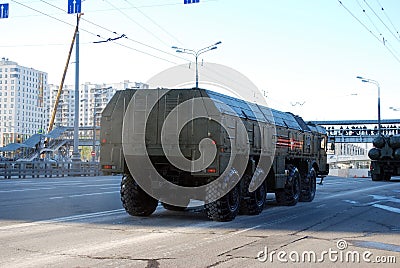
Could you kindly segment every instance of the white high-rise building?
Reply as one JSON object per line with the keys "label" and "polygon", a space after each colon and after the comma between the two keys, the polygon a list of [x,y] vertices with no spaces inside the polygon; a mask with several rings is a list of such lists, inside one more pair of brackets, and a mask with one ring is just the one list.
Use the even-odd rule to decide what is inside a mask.
{"label": "white high-rise building", "polygon": [[[31,68],[18,65],[19,64],[2,57],[0,61],[0,148],[10,143],[21,143],[31,136],[36,133],[46,133],[49,126],[50,119],[53,113],[54,105],[58,91],[59,85],[48,85],[48,73]],[[122,82],[107,84],[97,84],[89,83],[81,84],[79,88],[79,97],[80,101],[79,108],[79,127],[92,127],[94,124],[99,126],[102,111],[117,90],[124,90],[128,88],[149,88],[146,84],[126,80]],[[60,96],[53,128],[59,125],[62,126],[73,127],[75,115],[75,85],[64,85]],[[82,131],[81,134],[86,135]]]}
{"label": "white high-rise building", "polygon": [[46,72],[36,70],[32,68],[18,65],[19,64],[2,57],[0,64],[0,147],[1,147],[13,142],[22,142],[30,136],[36,133],[43,131],[47,127],[48,121],[49,111],[46,100],[49,98],[48,75]]}
{"label": "white high-rise building", "polygon": [[[99,126],[102,111],[117,90],[124,90],[128,88],[148,88],[147,84],[132,82],[126,80],[122,82],[107,84],[97,84],[89,83],[81,84],[79,88],[79,126],[84,127],[93,126],[94,123]],[[70,127],[74,127],[75,99],[75,85],[64,85],[58,106],[55,121],[55,125],[58,125]],[[53,85],[49,85],[50,89],[50,95],[51,111],[53,109],[59,86]]]}

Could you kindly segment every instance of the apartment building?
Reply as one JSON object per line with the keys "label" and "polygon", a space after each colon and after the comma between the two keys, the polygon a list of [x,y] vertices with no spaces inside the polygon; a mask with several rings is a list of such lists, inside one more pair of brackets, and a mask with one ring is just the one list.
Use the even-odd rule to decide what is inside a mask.
{"label": "apartment building", "polygon": [[[103,84],[85,83],[80,85],[79,90],[79,126],[82,127],[93,126],[94,124],[99,125],[102,111],[117,90],[124,90],[128,88],[141,88],[145,89],[149,87],[147,84],[126,80],[118,83]],[[64,85],[60,98],[55,119],[55,125],[74,127],[75,109],[75,85]],[[55,85],[49,85],[50,91],[50,100],[49,98],[50,107],[54,107],[55,101],[59,87]]]}
{"label": "apartment building", "polygon": [[[53,113],[55,101],[58,93],[59,85],[48,84],[48,74],[45,72],[22,66],[17,63],[3,57],[0,61],[0,148],[10,143],[20,143],[36,133],[46,133],[49,126],[50,119]],[[117,90],[124,90],[128,88],[140,88],[144,89],[149,88],[147,84],[126,80],[122,82],[106,84],[85,83],[80,85],[79,90],[79,127],[86,127],[95,125],[99,126],[100,122],[101,114],[108,102]],[[54,123],[55,126],[62,126],[73,127],[75,116],[75,85],[64,85],[60,97]]]}
{"label": "apartment building", "polygon": [[0,147],[1,147],[13,142],[22,142],[30,136],[43,130],[47,127],[49,110],[47,106],[46,100],[49,96],[48,78],[48,74],[45,72],[22,66],[3,57],[0,61]]}

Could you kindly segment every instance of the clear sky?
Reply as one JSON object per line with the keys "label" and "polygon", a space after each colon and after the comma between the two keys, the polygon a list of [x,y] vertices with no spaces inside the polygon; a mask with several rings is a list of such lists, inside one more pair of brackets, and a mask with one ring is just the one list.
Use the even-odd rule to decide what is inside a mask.
{"label": "clear sky", "polygon": [[[80,25],[80,82],[111,83],[127,80],[145,82],[154,75],[170,67],[193,60],[191,56],[174,53],[172,45],[196,50],[222,40],[218,49],[205,53],[200,59],[228,66],[249,77],[266,95],[269,106],[280,110],[293,112],[308,120],[377,119],[377,88],[374,84],[362,83],[356,76],[361,76],[377,80],[381,87],[382,118],[400,118],[400,111],[395,112],[388,107],[400,108],[400,34],[400,0],[342,0],[343,5],[337,0],[200,0],[200,4],[184,5],[182,0],[87,0],[82,3],[83,19]],[[0,19],[0,57],[5,57],[22,65],[49,73],[49,83],[59,84],[61,79],[76,21],[76,15],[67,15],[67,0],[0,0],[0,3],[10,3],[9,19]],[[70,64],[66,83],[74,84],[74,65]],[[122,35],[129,37],[102,43],[93,42],[116,38]],[[75,61],[74,54],[71,61]]]}

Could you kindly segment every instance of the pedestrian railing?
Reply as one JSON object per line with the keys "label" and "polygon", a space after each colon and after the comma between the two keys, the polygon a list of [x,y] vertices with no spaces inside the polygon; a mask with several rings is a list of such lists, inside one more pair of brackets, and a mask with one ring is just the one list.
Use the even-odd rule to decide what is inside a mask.
{"label": "pedestrian railing", "polygon": [[76,176],[97,176],[101,174],[100,168],[100,164],[97,162],[60,162],[38,161],[27,162],[9,161],[0,162],[0,179],[23,178],[55,177]]}

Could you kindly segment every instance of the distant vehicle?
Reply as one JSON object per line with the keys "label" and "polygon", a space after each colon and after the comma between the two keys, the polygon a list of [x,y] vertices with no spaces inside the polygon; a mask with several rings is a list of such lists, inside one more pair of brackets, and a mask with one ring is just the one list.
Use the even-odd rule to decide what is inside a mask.
{"label": "distant vehicle", "polygon": [[[235,174],[227,176],[226,184],[233,183],[234,187],[225,195],[209,203],[205,202],[205,209],[209,218],[218,221],[232,221],[238,213],[253,215],[261,213],[265,206],[267,193],[275,193],[277,204],[294,206],[298,201],[311,202],[316,195],[316,177],[329,174],[326,151],[327,147],[327,137],[325,128],[307,123],[300,117],[286,112],[282,112],[204,89],[193,88],[193,89],[146,89],[140,92],[149,96],[162,96],[152,110],[146,123],[146,150],[153,166],[168,182],[185,187],[196,187],[208,184],[223,174],[228,164],[233,148],[232,143],[235,142],[237,148],[249,148],[245,171],[242,177],[236,178]],[[147,169],[147,165],[137,160],[127,159],[124,153],[124,146],[131,146],[135,151],[136,143],[122,145],[124,117],[128,104],[141,89],[129,89],[116,92],[102,113],[100,139],[101,143],[100,162],[104,174],[123,174],[121,185],[121,200],[126,211],[133,216],[147,216],[153,213],[160,201],[167,210],[184,210],[186,205],[176,206],[156,199],[150,195],[148,190],[143,190],[132,175],[128,165],[133,164],[139,169]],[[212,139],[216,149],[216,156],[210,165],[202,171],[190,172],[180,170],[167,159],[161,143],[163,123],[172,110],[185,102],[190,106],[187,110],[194,110],[202,107],[189,105],[191,100],[201,96],[212,101],[205,109],[211,116],[218,113],[222,121],[229,122],[230,130],[236,135],[232,138],[220,124],[207,118],[193,120],[182,128],[179,137],[179,147],[185,158],[191,160],[200,158],[199,149],[204,138]],[[262,151],[273,151],[274,155],[269,159],[271,168],[265,172],[257,167]],[[255,176],[261,176],[263,180],[255,191],[249,192],[249,186]],[[152,187],[150,191],[155,192],[160,191],[160,186],[149,178],[148,184]],[[136,101],[139,108],[148,105],[146,97]],[[221,102],[234,109],[235,113],[229,112],[220,107]],[[134,120],[142,120],[143,112],[138,111]],[[189,197],[182,196],[183,204],[189,204]],[[272,128],[277,129],[272,136],[268,130]],[[238,124],[242,124],[246,127],[241,131]],[[261,120],[254,117],[257,112]],[[272,113],[273,120],[267,116]],[[139,155],[138,159],[148,156]],[[248,137],[248,141],[239,137]]]}
{"label": "distant vehicle", "polygon": [[371,177],[373,181],[389,181],[392,176],[400,176],[400,135],[393,135],[387,136],[381,135],[374,139],[373,144],[374,148],[369,150],[368,155],[371,160]]}

